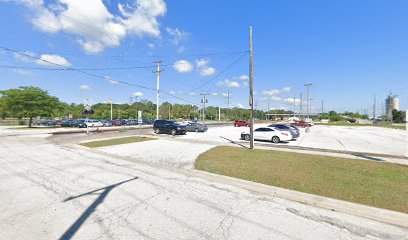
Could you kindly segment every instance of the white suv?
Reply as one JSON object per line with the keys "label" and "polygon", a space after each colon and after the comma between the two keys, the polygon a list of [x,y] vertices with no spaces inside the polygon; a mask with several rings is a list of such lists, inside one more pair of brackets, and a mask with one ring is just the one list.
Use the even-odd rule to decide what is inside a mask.
{"label": "white suv", "polygon": [[85,125],[86,123],[87,127],[102,127],[103,125],[103,123],[98,120],[88,120],[86,121],[85,119]]}

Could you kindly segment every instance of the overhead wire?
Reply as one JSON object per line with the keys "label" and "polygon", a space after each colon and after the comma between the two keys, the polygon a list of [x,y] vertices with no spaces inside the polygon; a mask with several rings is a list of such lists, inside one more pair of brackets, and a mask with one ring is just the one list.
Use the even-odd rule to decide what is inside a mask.
{"label": "overhead wire", "polygon": [[[68,70],[74,71],[77,72],[90,76],[108,81],[114,81],[118,83],[130,86],[132,86],[148,90],[154,91],[158,91],[154,88],[149,87],[141,85],[131,83],[99,75],[82,70],[70,67],[50,61],[33,56],[25,53],[21,52],[2,46],[0,46],[0,48],[6,51],[12,52],[20,55],[46,63],[64,68]],[[195,103],[190,101],[173,95],[164,91],[160,90],[159,92],[177,99],[192,104],[197,104]]]}

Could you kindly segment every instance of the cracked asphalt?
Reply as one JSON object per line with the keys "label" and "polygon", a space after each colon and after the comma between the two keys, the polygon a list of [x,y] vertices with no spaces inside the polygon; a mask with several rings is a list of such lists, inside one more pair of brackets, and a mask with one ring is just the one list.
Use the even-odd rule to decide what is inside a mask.
{"label": "cracked asphalt", "polygon": [[[50,140],[49,135],[43,134],[23,136],[10,136],[0,137],[0,239],[408,239],[408,230],[369,220],[264,195],[256,194],[224,184],[210,182],[201,178],[184,175],[182,170],[163,166],[147,165],[124,157],[107,155],[60,141]],[[73,135],[71,142],[80,139]]]}

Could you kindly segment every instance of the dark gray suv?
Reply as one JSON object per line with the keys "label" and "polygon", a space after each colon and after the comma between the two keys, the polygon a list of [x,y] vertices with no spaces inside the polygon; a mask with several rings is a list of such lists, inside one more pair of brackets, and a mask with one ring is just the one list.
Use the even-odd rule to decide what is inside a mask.
{"label": "dark gray suv", "polygon": [[156,120],[153,124],[153,129],[156,134],[163,133],[168,133],[173,135],[182,134],[186,134],[186,127],[179,124],[175,121],[169,120]]}

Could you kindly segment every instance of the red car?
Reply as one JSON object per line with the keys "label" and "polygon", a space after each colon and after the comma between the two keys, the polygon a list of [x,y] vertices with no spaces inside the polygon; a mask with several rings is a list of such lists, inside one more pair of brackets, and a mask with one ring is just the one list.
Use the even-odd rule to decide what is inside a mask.
{"label": "red car", "polygon": [[292,126],[301,127],[310,127],[311,125],[311,124],[304,121],[298,121],[296,122],[291,124]]}
{"label": "red car", "polygon": [[234,127],[239,127],[244,126],[249,127],[249,122],[242,120],[238,120],[234,122]]}
{"label": "red car", "polygon": [[114,126],[121,126],[122,125],[121,121],[117,121],[113,120],[115,121],[111,121],[111,125]]}

